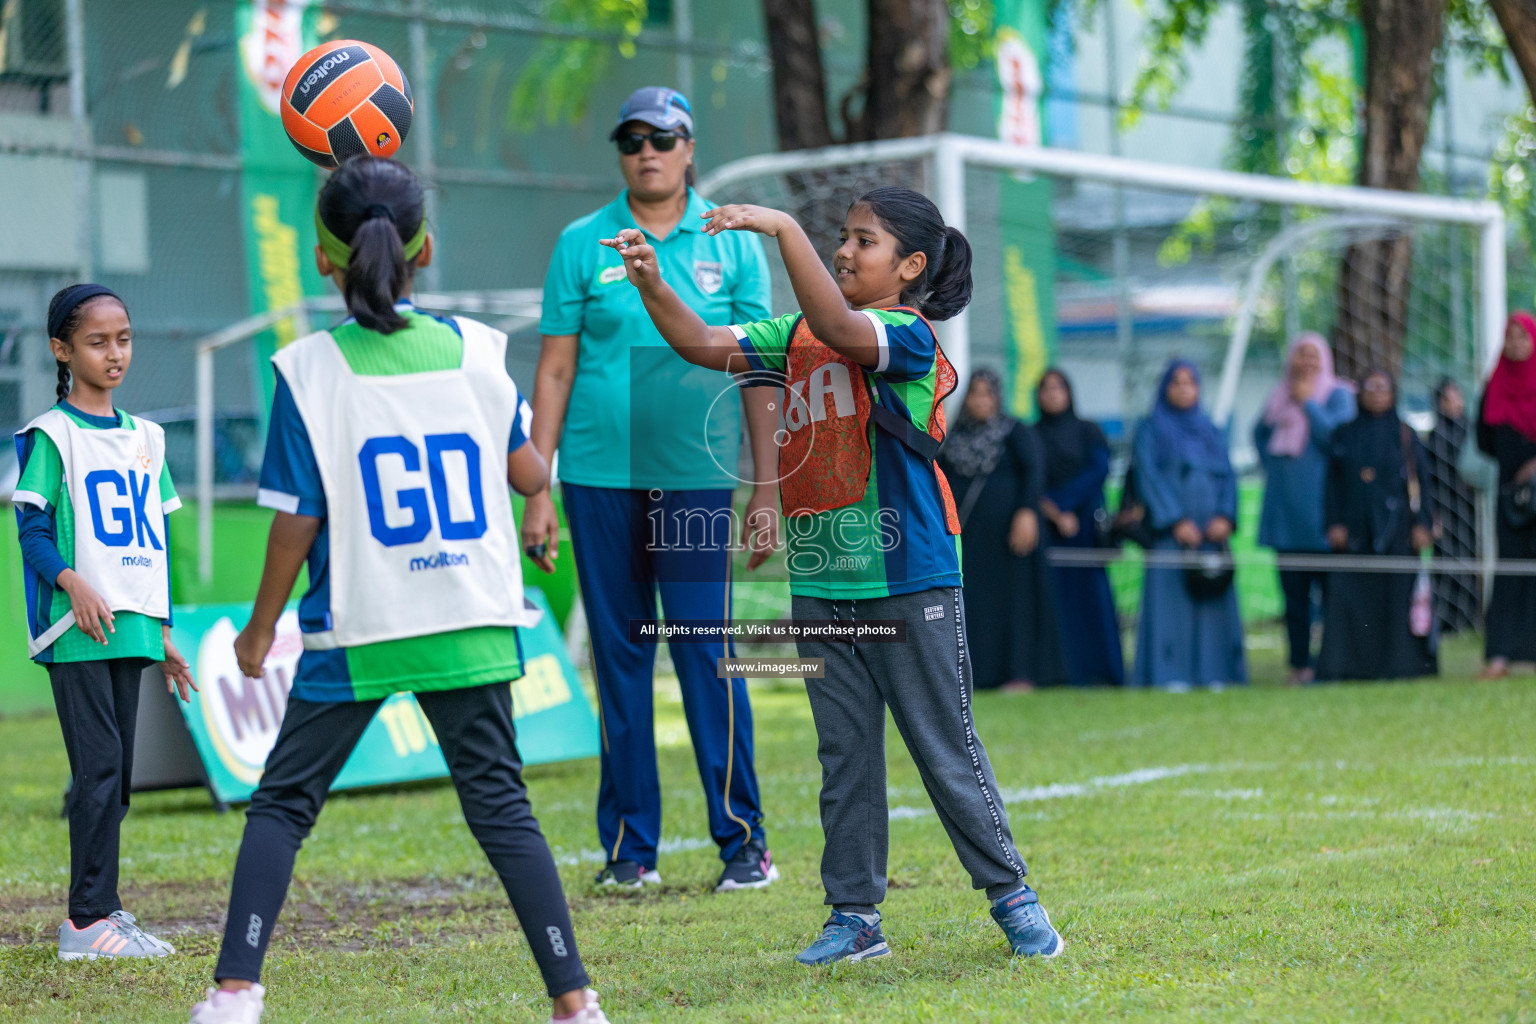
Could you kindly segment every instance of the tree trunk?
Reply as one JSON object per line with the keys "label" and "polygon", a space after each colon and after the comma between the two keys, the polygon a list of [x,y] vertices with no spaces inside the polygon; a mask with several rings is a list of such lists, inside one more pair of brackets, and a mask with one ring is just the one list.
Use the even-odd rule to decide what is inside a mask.
{"label": "tree trunk", "polygon": [[1522,75],[1532,100],[1536,104],[1536,0],[1491,0],[1491,6]]}
{"label": "tree trunk", "polygon": [[[1443,34],[1446,0],[1360,0],[1365,39],[1366,80],[1359,182],[1367,187],[1412,191],[1418,188],[1420,159],[1427,133],[1435,54]],[[1412,240],[1406,233],[1389,238],[1357,243],[1346,249],[1339,278],[1338,313],[1334,340],[1340,374],[1358,378],[1373,366],[1400,373],[1411,283]]]}
{"label": "tree trunk", "polygon": [[864,103],[860,117],[848,124],[848,138],[853,141],[915,136],[944,130],[947,119],[947,104],[952,75],[949,60],[949,12],[946,0],[867,0],[868,38],[865,75],[862,84]]}
{"label": "tree trunk", "polygon": [[762,0],[773,72],[773,93],[780,150],[791,150],[826,146],[834,143],[827,106],[826,80],[819,45],[815,0]]}
{"label": "tree trunk", "polygon": [[[855,88],[840,102],[845,136],[838,140],[832,133],[825,74],[819,48],[815,0],[763,0],[773,72],[773,90],[781,150],[822,147],[839,142],[910,136],[944,129],[951,72],[948,57],[949,13],[946,0],[865,0],[870,29],[866,67]],[[824,257],[833,252],[851,199],[880,184],[920,185],[921,168],[915,161],[896,166],[836,168],[785,175],[790,208]],[[857,113],[851,111],[859,98],[863,101]]]}

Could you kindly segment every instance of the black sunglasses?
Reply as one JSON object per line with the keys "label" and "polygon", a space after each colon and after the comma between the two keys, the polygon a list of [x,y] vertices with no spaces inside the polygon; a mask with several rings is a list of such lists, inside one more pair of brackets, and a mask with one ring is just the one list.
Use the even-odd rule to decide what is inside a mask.
{"label": "black sunglasses", "polygon": [[688,138],[686,134],[668,130],[649,133],[632,132],[617,137],[616,142],[619,152],[624,155],[636,155],[641,151],[648,140],[657,152],[671,152],[679,142]]}

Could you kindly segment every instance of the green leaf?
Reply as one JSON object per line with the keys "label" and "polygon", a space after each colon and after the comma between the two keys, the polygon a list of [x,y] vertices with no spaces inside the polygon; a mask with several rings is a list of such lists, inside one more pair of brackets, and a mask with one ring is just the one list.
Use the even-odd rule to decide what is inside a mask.
{"label": "green leaf", "polygon": [[635,39],[640,35],[647,13],[647,0],[554,0],[546,12],[548,22],[580,31],[584,34],[545,39],[525,66],[513,88],[506,119],[509,130],[529,132],[540,124],[551,125],[577,122],[586,115],[593,89],[609,68],[614,52],[626,59],[636,56]]}

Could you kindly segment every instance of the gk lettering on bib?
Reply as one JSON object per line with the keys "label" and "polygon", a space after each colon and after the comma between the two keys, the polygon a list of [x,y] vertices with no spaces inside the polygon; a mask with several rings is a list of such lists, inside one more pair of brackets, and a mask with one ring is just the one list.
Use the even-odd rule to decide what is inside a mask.
{"label": "gk lettering on bib", "polygon": [[458,369],[384,376],[353,374],[334,338],[324,332],[296,341],[273,358],[289,386],[310,437],[325,493],[330,545],[330,611],[327,630],[304,634],[306,649],[345,647],[484,626],[532,626],[540,616],[523,599],[518,539],[508,488],[506,447],[520,399],[504,365],[505,335],[477,322],[459,318],[464,357]]}
{"label": "gk lettering on bib", "polygon": [[[158,424],[128,416],[129,426],[107,429],[84,429],[59,409],[53,409],[28,424],[21,433],[38,428],[53,441],[63,460],[67,496],[76,524],[73,552],[65,552],[72,568],[101,595],[113,612],[126,611],[163,619],[170,613],[166,547],[165,514],[175,508],[162,506],[158,486],[164,463],[164,433]],[[47,648],[75,622],[71,611],[38,637],[28,639],[32,656]]]}

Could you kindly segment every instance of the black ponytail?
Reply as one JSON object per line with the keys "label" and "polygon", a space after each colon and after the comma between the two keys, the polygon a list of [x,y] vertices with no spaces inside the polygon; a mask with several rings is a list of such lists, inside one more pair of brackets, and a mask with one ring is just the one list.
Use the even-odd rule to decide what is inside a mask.
{"label": "black ponytail", "polygon": [[965,236],[956,228],[946,226],[938,209],[927,197],[911,189],[899,187],[880,187],[864,194],[853,205],[867,207],[896,239],[898,256],[901,260],[920,250],[926,257],[926,269],[902,292],[902,301],[917,308],[927,319],[945,321],[962,311],[970,301],[973,286],[971,274],[972,250]]}
{"label": "black ponytail", "polygon": [[409,169],[393,160],[360,155],[346,161],[326,182],[319,195],[318,212],[325,226],[351,249],[344,294],[348,310],[362,327],[387,334],[405,327],[407,322],[394,308],[414,273],[414,261],[405,259],[403,239],[414,237],[424,220],[424,198],[421,185]]}
{"label": "black ponytail", "polygon": [[[47,317],[47,326],[50,339],[56,338],[72,347],[74,335],[83,323],[87,309],[93,302],[103,298],[118,302],[127,316],[127,306],[117,294],[104,286],[93,284],[72,284],[58,291],[50,301]],[[56,402],[62,403],[69,395],[72,383],[70,364],[57,360]]]}

